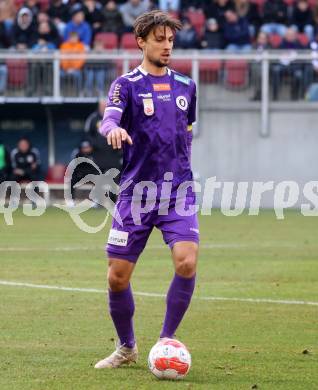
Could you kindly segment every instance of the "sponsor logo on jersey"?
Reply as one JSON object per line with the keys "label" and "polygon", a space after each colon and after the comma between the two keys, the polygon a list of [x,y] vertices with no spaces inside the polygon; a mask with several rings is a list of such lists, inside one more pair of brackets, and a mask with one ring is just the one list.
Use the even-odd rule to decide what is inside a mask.
{"label": "sponsor logo on jersey", "polygon": [[188,107],[188,102],[185,96],[178,96],[176,99],[176,103],[179,108],[184,111],[186,111]]}
{"label": "sponsor logo on jersey", "polygon": [[121,84],[117,84],[119,83],[115,84],[113,92],[110,100],[111,100],[113,104],[118,105],[121,103],[120,96]]}
{"label": "sponsor logo on jersey", "polygon": [[143,77],[142,75],[138,75],[138,76],[130,78],[126,78],[130,81],[133,82],[135,82],[139,80]]}
{"label": "sponsor logo on jersey", "polygon": [[190,79],[186,77],[182,76],[176,74],[175,76],[174,74],[174,79],[181,82],[182,83],[187,84],[185,85],[190,85]]}
{"label": "sponsor logo on jersey", "polygon": [[147,99],[143,99],[143,101],[144,111],[145,115],[150,116],[154,114],[154,106],[153,99],[149,98],[145,98]]}
{"label": "sponsor logo on jersey", "polygon": [[170,91],[171,89],[171,87],[169,83],[164,83],[160,84],[153,84],[153,87],[154,91],[159,92],[166,91]]}
{"label": "sponsor logo on jersey", "polygon": [[169,94],[166,94],[162,95],[158,95],[157,98],[162,101],[165,102],[171,101],[171,95]]}
{"label": "sponsor logo on jersey", "polygon": [[138,97],[147,98],[152,98],[152,93],[142,93],[138,94]]}
{"label": "sponsor logo on jersey", "polygon": [[111,228],[108,239],[108,244],[110,244],[120,246],[127,246],[128,238],[129,233],[124,231],[119,231]]}

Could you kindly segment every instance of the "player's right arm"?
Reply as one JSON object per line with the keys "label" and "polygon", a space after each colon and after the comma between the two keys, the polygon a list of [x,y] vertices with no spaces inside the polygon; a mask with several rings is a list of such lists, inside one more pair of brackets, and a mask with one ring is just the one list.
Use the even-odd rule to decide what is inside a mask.
{"label": "player's right arm", "polygon": [[122,143],[126,142],[131,145],[133,143],[131,138],[126,130],[120,127],[121,118],[125,110],[128,105],[129,93],[129,81],[123,77],[120,77],[113,82],[110,89],[102,123],[99,130],[100,134],[104,136],[107,140],[108,145],[110,145],[115,149],[119,149],[122,147]]}

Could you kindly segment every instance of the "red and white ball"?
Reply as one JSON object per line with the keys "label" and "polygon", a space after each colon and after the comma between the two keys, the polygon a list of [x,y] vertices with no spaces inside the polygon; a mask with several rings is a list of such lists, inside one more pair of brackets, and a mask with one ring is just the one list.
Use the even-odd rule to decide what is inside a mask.
{"label": "red and white ball", "polygon": [[159,379],[183,379],[188,373],[191,366],[191,356],[186,346],[178,340],[174,339],[165,338],[158,341],[152,348],[149,354],[148,361],[148,365],[151,372]]}

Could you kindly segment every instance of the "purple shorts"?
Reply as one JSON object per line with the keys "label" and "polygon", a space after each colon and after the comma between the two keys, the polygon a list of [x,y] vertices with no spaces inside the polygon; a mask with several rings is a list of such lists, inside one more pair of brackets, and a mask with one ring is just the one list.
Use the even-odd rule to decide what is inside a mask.
{"label": "purple shorts", "polygon": [[[162,233],[164,241],[171,249],[175,243],[181,241],[191,241],[197,243],[199,242],[199,232],[198,219],[196,214],[186,216],[182,216],[177,212],[173,201],[167,208],[166,215],[158,215],[159,203],[158,200],[152,210],[147,213],[140,215],[140,219],[136,222],[136,217],[132,212],[132,201],[120,199],[117,203],[117,209],[121,219],[122,224],[113,217],[112,226],[110,231],[106,250],[109,257],[123,259],[135,263],[145,247],[148,239],[154,227],[158,228]],[[186,203],[187,207],[195,204],[195,198],[186,198]]]}

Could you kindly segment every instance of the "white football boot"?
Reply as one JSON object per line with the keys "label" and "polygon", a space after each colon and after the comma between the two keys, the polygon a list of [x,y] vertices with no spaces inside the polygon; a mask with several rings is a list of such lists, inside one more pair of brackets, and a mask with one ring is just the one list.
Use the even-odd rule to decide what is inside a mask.
{"label": "white football boot", "polygon": [[138,354],[137,344],[135,344],[133,348],[128,348],[123,345],[120,345],[120,342],[118,341],[116,346],[116,350],[109,356],[104,359],[99,361],[95,366],[96,369],[107,368],[117,368],[123,365],[128,365],[133,362],[135,363],[137,362]]}

